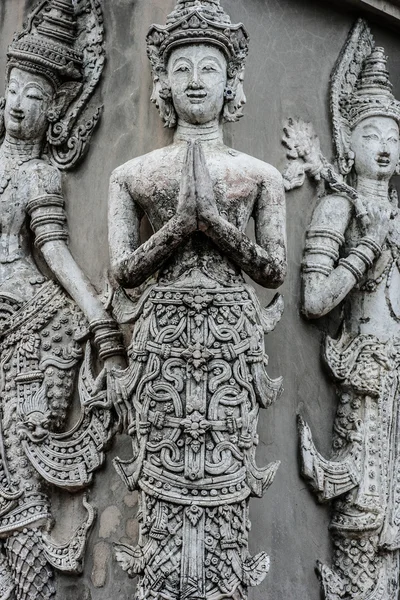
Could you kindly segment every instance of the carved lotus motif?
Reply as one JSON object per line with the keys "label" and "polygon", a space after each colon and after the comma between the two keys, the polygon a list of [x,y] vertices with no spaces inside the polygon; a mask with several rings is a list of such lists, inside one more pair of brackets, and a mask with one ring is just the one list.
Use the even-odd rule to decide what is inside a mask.
{"label": "carved lotus motif", "polygon": [[183,299],[186,305],[193,310],[198,313],[202,311],[207,309],[212,302],[214,298],[204,290],[199,289],[191,293],[185,295]]}
{"label": "carved lotus motif", "polygon": [[194,411],[192,414],[182,421],[182,426],[184,429],[185,433],[191,435],[192,439],[197,440],[201,437],[205,435],[206,431],[210,428],[211,424],[198,411]]}
{"label": "carved lotus motif", "polygon": [[189,506],[186,510],[186,515],[194,527],[197,525],[204,512],[202,508],[196,505],[191,505],[193,506]]}
{"label": "carved lotus motif", "polygon": [[207,362],[214,356],[207,348],[200,344],[200,342],[196,342],[196,344],[188,347],[181,355],[187,362],[189,371],[193,376],[195,380],[199,383],[208,369]]}

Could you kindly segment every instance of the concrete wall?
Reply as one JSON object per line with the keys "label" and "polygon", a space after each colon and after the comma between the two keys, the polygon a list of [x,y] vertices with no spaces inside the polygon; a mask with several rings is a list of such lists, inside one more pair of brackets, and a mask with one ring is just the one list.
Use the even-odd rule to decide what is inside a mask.
{"label": "concrete wall", "polygon": [[[252,501],[251,551],[267,550],[271,557],[271,572],[262,585],[250,593],[252,600],[319,600],[319,585],[314,573],[315,559],[329,562],[328,509],[317,505],[298,473],[296,413],[301,411],[312,425],[320,449],[328,453],[335,405],[334,392],[320,365],[320,346],[323,330],[334,323],[309,324],[299,314],[299,272],[305,233],[316,198],[314,189],[308,184],[301,190],[287,196],[290,271],[282,291],[285,297],[286,311],[282,322],[266,341],[272,376],[284,375],[285,392],[278,405],[263,413],[260,423],[259,464],[280,459],[282,464],[274,483],[263,499]],[[240,123],[226,128],[226,141],[230,145],[284,169],[285,153],[280,141],[283,120],[290,115],[313,121],[327,156],[332,154],[328,108],[328,83],[331,70],[357,13],[321,1],[287,0],[222,0],[234,22],[243,21],[251,35],[251,48],[246,78],[247,105],[245,117]],[[108,263],[106,211],[108,180],[113,168],[129,159],[166,144],[170,134],[162,126],[156,110],[150,103],[151,80],[144,39],[146,29],[153,22],[163,23],[175,0],[104,0],[108,60],[101,89],[105,112],[84,166],[67,178],[66,185],[72,250],[77,260],[100,290]],[[135,519],[136,499],[134,494],[128,494],[112,468],[112,456],[129,457],[129,440],[120,438],[110,452],[105,469],[99,473],[90,498],[99,509],[99,518],[91,538],[84,577],[78,579],[62,577],[58,580],[61,600],[109,600],[114,597],[123,600],[133,598],[133,584],[112,560],[112,542],[135,539],[137,529]],[[0,73],[4,73],[6,48],[14,31],[20,28],[24,17],[33,4],[32,0],[0,0]],[[400,42],[396,33],[369,20],[378,44],[385,46],[396,95],[400,98]],[[60,532],[65,531],[65,523],[80,521],[79,500],[67,505],[64,496],[55,496],[55,506],[61,514]],[[272,295],[260,289],[260,298],[265,305]]]}

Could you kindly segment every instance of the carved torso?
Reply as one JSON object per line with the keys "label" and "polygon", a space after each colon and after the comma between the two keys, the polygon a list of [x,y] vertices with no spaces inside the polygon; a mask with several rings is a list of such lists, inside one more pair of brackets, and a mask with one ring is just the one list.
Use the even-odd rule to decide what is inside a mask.
{"label": "carved torso", "polygon": [[10,295],[22,302],[32,298],[38,290],[44,279],[32,257],[32,234],[29,229],[29,218],[27,212],[27,206],[31,193],[29,182],[29,172],[33,167],[33,162],[22,165],[15,160],[4,160],[0,162],[0,178],[6,174],[11,176],[8,185],[0,196],[0,283],[2,295]]}
{"label": "carved torso", "polygon": [[[244,232],[255,209],[255,205],[264,185],[276,185],[276,172],[274,168],[252,157],[245,155],[220,144],[203,145],[214,186],[214,194],[220,215],[240,230]],[[124,180],[131,196],[147,216],[154,230],[159,230],[176,212],[178,201],[180,184],[187,143],[179,142],[129,162],[117,170],[120,178]],[[187,270],[197,268],[208,274],[221,283],[232,284],[244,281],[240,271],[216,246],[210,239],[200,232],[195,232],[174,254],[171,259],[167,261],[159,275],[160,281],[171,281],[178,278]]]}

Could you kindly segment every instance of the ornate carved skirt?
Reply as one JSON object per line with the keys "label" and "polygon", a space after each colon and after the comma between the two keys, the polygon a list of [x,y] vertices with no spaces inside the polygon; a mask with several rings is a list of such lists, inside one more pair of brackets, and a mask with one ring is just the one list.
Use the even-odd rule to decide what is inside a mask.
{"label": "ornate carved skirt", "polygon": [[214,282],[212,287],[154,286],[140,302],[130,355],[130,367],[120,382],[122,391],[132,399],[132,428],[134,460],[126,462],[116,460],[116,466],[129,488],[139,490],[140,539],[137,548],[120,546],[116,554],[122,565],[132,576],[140,575],[137,598],[149,597],[181,600],[236,598],[245,597],[248,585],[257,585],[265,576],[270,561],[264,552],[253,558],[248,554],[248,499],[250,495],[260,496],[272,480],[278,465],[274,463],[265,469],[258,469],[253,461],[258,442],[257,427],[259,407],[269,405],[279,392],[281,382],[271,382],[265,370],[264,333],[251,291],[245,286],[224,288]]}
{"label": "ornate carved skirt", "polygon": [[42,488],[43,479],[49,480],[52,476],[50,465],[35,463],[34,455],[30,461],[33,449],[53,431],[59,429],[64,423],[73,391],[76,368],[83,354],[74,337],[82,315],[56,284],[48,282],[30,302],[21,307],[2,297],[0,307],[3,320],[0,325],[1,416],[0,429],[0,444],[2,460],[0,464],[0,536],[6,536],[28,525],[38,526],[49,517],[49,509],[47,497]]}
{"label": "ornate carved skirt", "polygon": [[328,461],[320,456],[308,437],[307,429],[303,429],[303,457],[307,472],[322,500],[333,500],[331,530],[334,547],[334,571],[321,564],[321,574],[327,600],[334,598],[351,598],[355,600],[392,600],[398,596],[399,587],[400,511],[400,385],[399,381],[400,345],[397,341],[383,342],[371,335],[364,335],[351,339],[345,333],[337,340],[327,339],[325,357],[334,377],[340,384],[339,405],[335,421],[332,460]]}

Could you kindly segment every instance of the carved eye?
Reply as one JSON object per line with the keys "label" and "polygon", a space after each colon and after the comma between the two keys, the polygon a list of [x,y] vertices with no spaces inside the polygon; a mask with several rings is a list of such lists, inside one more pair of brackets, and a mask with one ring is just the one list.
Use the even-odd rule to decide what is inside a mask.
{"label": "carved eye", "polygon": [[41,101],[44,99],[42,94],[40,94],[40,92],[32,90],[33,91],[28,91],[27,96],[27,98],[35,100]]}
{"label": "carved eye", "polygon": [[216,70],[215,66],[210,64],[211,65],[204,65],[202,68],[203,71],[208,72],[215,72]]}
{"label": "carved eye", "polygon": [[15,88],[9,88],[8,91],[10,94],[15,95],[17,92]]}
{"label": "carved eye", "polygon": [[175,68],[175,72],[187,72],[189,71],[189,67],[186,65],[181,65]]}
{"label": "carved eye", "polygon": [[379,139],[378,135],[376,134],[374,134],[370,133],[372,134],[367,134],[362,137],[367,140],[371,140],[378,141]]}

